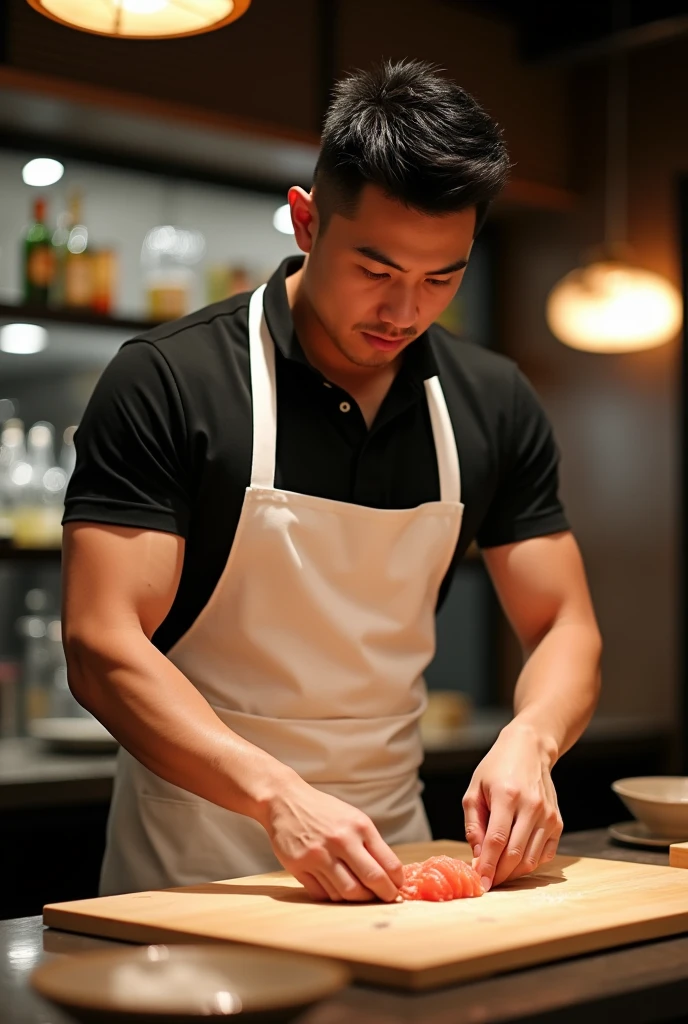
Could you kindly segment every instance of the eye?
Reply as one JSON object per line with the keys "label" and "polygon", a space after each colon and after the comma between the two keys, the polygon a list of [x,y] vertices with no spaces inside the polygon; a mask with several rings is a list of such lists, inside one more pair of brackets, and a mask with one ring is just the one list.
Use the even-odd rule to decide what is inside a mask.
{"label": "eye", "polygon": [[368,279],[377,281],[385,279],[390,276],[386,273],[381,273],[377,274],[370,271],[363,267],[360,268]]}
{"label": "eye", "polygon": [[434,286],[446,286],[451,284],[451,279],[442,280],[434,279],[428,279],[428,283]]}

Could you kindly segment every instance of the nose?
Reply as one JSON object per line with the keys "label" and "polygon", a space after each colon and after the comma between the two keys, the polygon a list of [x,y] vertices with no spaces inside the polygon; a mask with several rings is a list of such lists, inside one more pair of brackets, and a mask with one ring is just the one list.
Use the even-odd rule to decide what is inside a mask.
{"label": "nose", "polygon": [[379,314],[381,321],[388,324],[398,330],[406,330],[414,325],[418,318],[418,308],[414,289],[407,286],[402,282],[395,282],[385,296],[384,300],[379,309]]}

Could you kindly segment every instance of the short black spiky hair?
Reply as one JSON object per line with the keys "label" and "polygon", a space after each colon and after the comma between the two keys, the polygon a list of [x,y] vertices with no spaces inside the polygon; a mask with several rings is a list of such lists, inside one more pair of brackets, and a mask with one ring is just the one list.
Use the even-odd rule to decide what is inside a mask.
{"label": "short black spiky hair", "polygon": [[369,71],[356,71],[337,83],[325,118],[320,151],[314,175],[315,195],[323,229],[334,211],[353,217],[361,190],[368,183],[378,186],[386,195],[423,212],[437,215],[476,206],[476,234],[482,228],[490,204],[507,182],[510,163],[500,127],[463,88],[441,75],[437,66],[413,60],[386,61]]}

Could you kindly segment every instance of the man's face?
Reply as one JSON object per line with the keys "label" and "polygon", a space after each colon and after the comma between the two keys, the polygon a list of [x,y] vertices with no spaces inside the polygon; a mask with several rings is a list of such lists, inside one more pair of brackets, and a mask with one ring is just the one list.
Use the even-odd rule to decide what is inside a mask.
{"label": "man's face", "polygon": [[[387,197],[377,188],[368,184],[362,191],[354,220],[333,213],[324,232],[316,230],[302,281],[310,304],[335,346],[351,363],[363,367],[380,367],[392,361],[439,316],[452,300],[460,284],[472,246],[476,208],[434,217],[417,211]],[[317,190],[314,195],[317,210]]]}

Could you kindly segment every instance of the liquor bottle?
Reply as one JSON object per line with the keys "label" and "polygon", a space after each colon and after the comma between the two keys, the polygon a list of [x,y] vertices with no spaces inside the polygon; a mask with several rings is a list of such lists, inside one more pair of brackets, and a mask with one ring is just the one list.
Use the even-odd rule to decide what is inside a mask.
{"label": "liquor bottle", "polygon": [[23,422],[15,417],[6,421],[0,434],[0,538],[8,542],[12,541],[14,534],[14,514],[24,482],[28,480],[29,468],[26,462],[27,457]]}
{"label": "liquor bottle", "polygon": [[61,524],[66,476],[62,468],[55,464],[54,449],[54,429],[51,424],[42,421],[34,424],[28,432],[26,464],[28,471],[21,481],[24,485],[14,510],[14,544],[18,547],[60,547],[62,532]]}
{"label": "liquor bottle", "polygon": [[51,232],[45,224],[46,204],[45,199],[39,198],[34,201],[33,214],[33,222],[29,227],[25,235],[23,244],[24,252],[24,301],[28,304],[44,307],[48,305],[55,272],[55,254],[52,242]]}
{"label": "liquor bottle", "polygon": [[81,196],[79,192],[73,192],[70,198],[69,207],[69,233],[61,255],[63,262],[63,303],[66,307],[77,308],[90,308],[93,291],[92,255],[88,246],[88,230],[83,222]]}
{"label": "liquor bottle", "polygon": [[56,227],[52,236],[52,240],[55,256],[55,271],[50,298],[50,304],[58,309],[65,305],[65,278],[67,246],[72,225],[69,208],[58,213]]}

